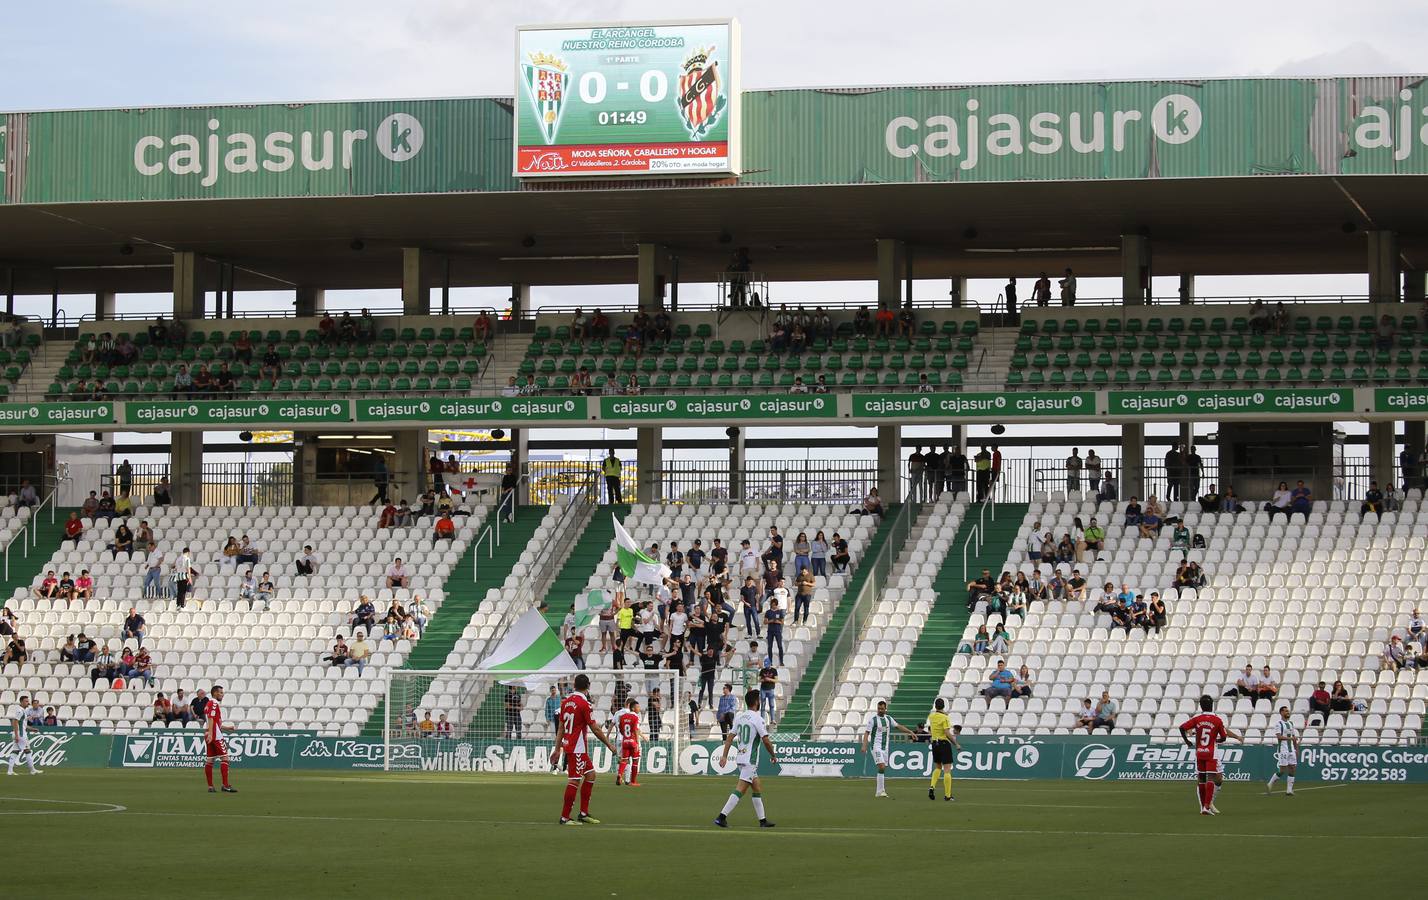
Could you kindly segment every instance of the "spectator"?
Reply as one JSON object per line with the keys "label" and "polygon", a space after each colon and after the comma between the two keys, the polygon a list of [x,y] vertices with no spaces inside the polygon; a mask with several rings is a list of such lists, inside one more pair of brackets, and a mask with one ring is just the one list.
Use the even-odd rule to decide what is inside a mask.
{"label": "spectator", "polygon": [[894,336],[894,332],[896,319],[896,314],[892,309],[884,308],[879,308],[874,317],[876,325],[876,333],[878,337],[885,338],[890,338]]}
{"label": "spectator", "polygon": [[1107,472],[1104,477],[1097,492],[1096,499],[1098,503],[1105,502],[1116,502],[1118,499],[1118,489],[1113,472]]}
{"label": "spectator", "polygon": [[271,600],[275,592],[275,586],[270,573],[266,570],[258,581],[255,597],[257,601],[262,603],[266,612],[270,607]]}
{"label": "spectator", "polygon": [[102,519],[111,524],[113,519],[116,514],[116,503],[109,491],[104,491],[93,514],[95,520]]}
{"label": "spectator", "polygon": [[250,542],[249,537],[245,534],[241,538],[236,559],[237,565],[252,565],[261,561],[262,557],[262,550]]}
{"label": "spectator", "polygon": [[807,624],[811,606],[816,580],[809,568],[805,566],[800,571],[795,581],[794,607],[791,621]]}
{"label": "spectator", "polygon": [[28,651],[25,645],[25,640],[17,635],[13,637],[6,647],[3,662],[22,664],[28,661]]}
{"label": "spectator", "polygon": [[849,543],[836,532],[832,536],[831,542],[832,554],[830,558],[833,564],[835,573],[846,573],[850,562]]}
{"label": "spectator", "polygon": [[778,711],[776,707],[776,693],[779,675],[778,670],[774,665],[770,657],[759,670],[760,711],[771,726],[776,725],[778,720]]}
{"label": "spectator", "polygon": [[38,493],[35,487],[27,480],[22,480],[20,490],[16,498],[15,505],[16,509],[23,507],[33,507],[37,505],[39,501]]}
{"label": "spectator", "polygon": [[1065,581],[1065,599],[1070,601],[1083,602],[1087,599],[1088,584],[1087,580],[1078,568],[1072,570],[1071,577]]}
{"label": "spectator", "polygon": [[157,695],[155,700],[152,705],[152,710],[151,721],[156,722],[167,723],[171,719],[172,707],[170,702],[161,691]]}
{"label": "spectator", "polygon": [[504,716],[503,739],[522,740],[521,691],[516,685],[509,685],[506,690],[504,701]]}
{"label": "spectator", "polygon": [[1017,685],[1016,675],[1006,665],[1005,660],[998,659],[994,670],[989,677],[988,683],[982,692],[987,707],[989,708],[992,700],[998,697],[1002,698],[1008,707],[1010,700]]}
{"label": "spectator", "polygon": [[1384,494],[1379,488],[1377,480],[1371,480],[1359,509],[1359,520],[1362,522],[1367,512],[1374,512],[1380,522],[1385,506]]}
{"label": "spectator", "polygon": [[[78,549],[81,537],[84,531],[84,527],[78,513],[72,511],[64,527],[64,539],[73,541],[75,549]],[[91,499],[93,496],[93,492],[91,492]]]}
{"label": "spectator", "polygon": [[146,688],[151,687],[154,676],[154,665],[147,648],[141,646],[134,660],[132,668],[128,674],[129,678],[143,678]]}
{"label": "spectator", "polygon": [[319,556],[314,553],[311,545],[304,545],[303,554],[296,562],[296,574],[303,576],[311,576],[315,574],[321,561]]}
{"label": "spectator", "polygon": [[257,588],[257,582],[252,569],[246,569],[240,584],[239,589],[238,600],[242,601],[246,600],[251,611],[255,603]]}
{"label": "spectator", "polygon": [[1137,497],[1132,496],[1124,509],[1124,525],[1128,528],[1139,526],[1142,517],[1143,511]]}
{"label": "spectator", "polygon": [[1408,623],[1407,628],[1408,640],[1420,643],[1428,643],[1428,626],[1426,626],[1419,609],[1415,607]]}
{"label": "spectator", "polygon": [[966,606],[969,611],[974,610],[978,602],[986,601],[989,595],[995,591],[996,585],[993,580],[989,569],[984,568],[980,576],[967,584],[967,599]]}
{"label": "spectator", "polygon": [[1085,548],[1094,554],[1093,558],[1099,560],[1100,554],[1104,549],[1105,531],[1093,516],[1085,529],[1083,536]]}
{"label": "spectator", "polygon": [[355,665],[358,669],[359,675],[364,673],[366,664],[370,661],[371,650],[365,639],[365,633],[357,632],[352,643],[348,649],[345,666],[350,667]]}
{"label": "spectator", "polygon": [[1260,699],[1268,700],[1272,706],[1278,695],[1279,691],[1277,680],[1274,676],[1269,665],[1264,665],[1259,676],[1259,682],[1251,698],[1252,704],[1256,704]]}
{"label": "spectator", "polygon": [[172,501],[170,484],[167,476],[161,476],[159,481],[155,487],[153,497],[153,503],[157,506],[166,506],[170,505]]}
{"label": "spectator", "polygon": [[1160,634],[1162,628],[1166,627],[1168,616],[1166,606],[1158,592],[1152,592],[1147,611],[1147,620],[1149,625],[1154,628],[1156,635]]}
{"label": "spectator", "polygon": [[1286,520],[1294,513],[1302,513],[1307,524],[1313,501],[1311,490],[1300,479],[1291,494],[1289,511],[1286,515]]}
{"label": "spectator", "polygon": [[1260,678],[1251,665],[1246,664],[1242,672],[1237,675],[1234,685],[1223,695],[1229,697],[1254,697],[1259,686]]}
{"label": "spectator", "polygon": [[48,570],[40,585],[35,590],[35,595],[37,599],[60,599],[59,588],[59,581],[56,577],[54,570]]}
{"label": "spectator", "polygon": [[768,609],[764,612],[764,623],[767,631],[768,657],[771,662],[773,658],[774,646],[777,645],[778,651],[778,662],[780,666],[784,665],[784,654],[785,650],[783,636],[784,612],[780,607],[778,598],[770,600]]}
{"label": "spectator", "polygon": [[397,557],[386,571],[385,579],[387,588],[410,588],[410,575],[401,557]]}
{"label": "spectator", "polygon": [[74,634],[72,634],[67,637],[65,644],[59,649],[59,657],[61,661],[74,663],[79,661],[77,658],[77,647]]}
{"label": "spectator", "polygon": [[1381,656],[1381,669],[1395,671],[1405,668],[1409,661],[1409,655],[1400,636],[1394,633],[1385,644]]}
{"label": "spectator", "polygon": [[449,542],[454,542],[456,531],[456,527],[454,521],[449,513],[444,513],[436,522],[434,526],[433,537],[433,546],[443,539]]}
{"label": "spectator", "polygon": [[115,500],[115,515],[122,519],[126,519],[133,514],[133,501],[130,493],[123,490]]}
{"label": "spectator", "polygon": [[1066,477],[1066,489],[1067,493],[1079,492],[1081,488],[1081,477],[1084,461],[1079,454],[1079,448],[1073,447],[1071,454],[1065,459]]}
{"label": "spectator", "polygon": [[430,711],[425,711],[423,718],[417,723],[417,729],[419,737],[430,739],[434,738],[436,729],[436,723],[432,720]]}
{"label": "spectator", "polygon": [[46,714],[43,720],[43,727],[58,727],[62,725],[61,720],[57,717],[55,707],[50,706],[46,708]]}
{"label": "spectator", "polygon": [[1331,710],[1331,696],[1324,681],[1319,681],[1308,702],[1311,714],[1317,712],[1321,715],[1320,723],[1321,727],[1327,723],[1329,714]]}
{"label": "spectator", "polygon": [[1066,267],[1062,278],[1058,282],[1062,307],[1074,307],[1077,293],[1077,278],[1070,267]]}
{"label": "spectator", "polygon": [[494,322],[488,311],[483,310],[476,318],[474,324],[474,334],[477,340],[489,345],[493,339],[494,333]]}
{"label": "spectator", "polygon": [[1191,532],[1182,520],[1176,522],[1175,526],[1172,532],[1171,549],[1186,552],[1190,549],[1191,541]]}
{"label": "spectator", "polygon": [[1349,712],[1354,709],[1354,703],[1347,689],[1341,680],[1336,680],[1332,686],[1330,703],[1332,711]]}
{"label": "spectator", "polygon": [[1185,590],[1193,590],[1197,592],[1206,585],[1207,580],[1199,564],[1194,561],[1182,561],[1177,571],[1173,585],[1177,591],[1177,598],[1182,597]]}
{"label": "spectator", "polygon": [[557,686],[551,685],[543,706],[543,717],[554,734],[560,712],[561,700]]}
{"label": "spectator", "polygon": [[206,720],[206,714],[209,703],[205,690],[199,689],[190,705],[193,715],[193,719],[201,722]]}
{"label": "spectator", "polygon": [[1091,734],[1096,728],[1104,727],[1109,735],[1115,726],[1119,706],[1111,699],[1108,691],[1103,691],[1099,702],[1096,706],[1094,718],[1087,728],[1087,733]]}
{"label": "spectator", "polygon": [[1147,502],[1139,518],[1137,525],[1141,539],[1154,539],[1158,536],[1163,523],[1158,506],[1153,496]]}
{"label": "spectator", "polygon": [[185,546],[173,565],[174,593],[176,606],[181,609],[185,606],[187,597],[193,586],[194,580],[197,573],[193,565],[193,558],[189,547]]}
{"label": "spectator", "polygon": [[365,627],[370,630],[376,627],[375,606],[369,597],[365,594],[360,597],[358,604],[349,616],[349,625]]}
{"label": "spectator", "polygon": [[986,620],[979,624],[972,642],[971,652],[978,655],[987,655],[989,651],[990,637]]}
{"label": "spectator", "polygon": [[70,572],[66,571],[61,574],[58,589],[59,596],[69,602],[73,602],[76,598],[76,591],[75,582]]}
{"label": "spectator", "polygon": [[988,649],[992,653],[1005,654],[1010,651],[1012,639],[1006,625],[1005,617],[997,625],[992,633]]}
{"label": "spectator", "polygon": [[177,689],[170,699],[172,712],[170,721],[177,721],[185,724],[192,720],[194,716],[190,699],[186,697],[182,689]]}
{"label": "spectator", "polygon": [[334,667],[341,667],[346,665],[348,658],[349,648],[344,639],[343,635],[339,634],[336,638],[329,655],[322,658],[323,661],[328,661]]}
{"label": "spectator", "polygon": [[132,638],[138,641],[141,645],[147,633],[146,621],[142,615],[138,613],[136,608],[131,606],[128,615],[125,619],[121,633],[121,639],[125,640]]}

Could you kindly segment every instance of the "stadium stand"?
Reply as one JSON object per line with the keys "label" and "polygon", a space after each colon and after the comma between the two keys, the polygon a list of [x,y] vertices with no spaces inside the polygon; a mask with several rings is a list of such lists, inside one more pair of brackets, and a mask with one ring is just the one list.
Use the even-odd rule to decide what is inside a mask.
{"label": "stadium stand", "polygon": [[[130,525],[148,521],[168,567],[187,545],[200,573],[187,607],[179,610],[170,599],[144,596],[144,553],[119,562],[108,548],[114,529],[88,520],[78,545],[65,541],[27,587],[16,588],[9,603],[30,643],[31,657],[24,665],[6,664],[0,699],[9,704],[25,686],[42,686],[65,722],[122,733],[150,727],[155,693],[193,692],[214,682],[225,683],[235,700],[232,709],[255,729],[298,728],[329,735],[355,736],[382,695],[385,668],[400,665],[420,640],[384,639],[381,620],[392,600],[409,607],[419,595],[437,622],[446,597],[443,584],[490,509],[471,503],[458,519],[457,537],[448,545],[433,547],[430,517],[408,527],[378,529],[377,511],[369,507],[302,507],[246,508],[138,507]],[[137,650],[141,641],[121,637],[125,616],[132,606],[146,618],[148,631],[141,643],[154,656],[155,676],[150,684],[130,678],[122,689],[91,681],[90,665],[60,660],[59,651],[69,635],[83,632],[118,655],[124,647]],[[229,536],[247,535],[264,553],[254,570],[271,572],[277,587],[269,609],[253,608],[238,596],[243,575],[224,560],[220,550]],[[33,593],[47,569],[77,573],[87,568],[95,579],[96,597],[86,603],[37,599]],[[351,639],[356,631],[367,632],[372,654],[369,665],[337,667],[324,660],[339,632]],[[376,606],[378,626],[354,629],[348,620],[361,595],[369,595]],[[409,587],[386,588],[387,567],[400,555],[410,573]],[[297,576],[294,563],[309,543],[320,560],[315,576]],[[199,727],[197,722],[174,722],[169,727]]]}
{"label": "stadium stand", "polygon": [[1008,388],[1198,387],[1205,388],[1421,384],[1428,376],[1428,345],[1420,317],[1400,304],[1363,305],[1348,312],[1341,304],[1303,304],[1273,309],[1265,305],[1266,315],[1257,316],[1243,305],[1197,306],[1185,313],[1167,312],[1165,308],[1097,310],[1028,310],[1018,331],[1006,383]]}
{"label": "stadium stand", "polygon": [[[624,524],[639,546],[676,541],[686,548],[699,537],[707,548],[717,536],[731,549],[731,566],[740,541],[746,536],[758,545],[773,525],[789,537],[785,546],[786,559],[792,560],[792,538],[804,530],[811,536],[820,528],[831,538],[835,530],[848,538],[851,573],[863,556],[876,526],[845,510],[808,504],[770,504],[755,506],[632,506]],[[542,536],[539,528],[525,556],[515,565],[502,588],[490,590],[442,668],[452,670],[474,668],[496,645],[520,610],[513,605]],[[849,576],[831,573],[816,588],[807,624],[785,624],[786,650],[780,668],[779,703],[784,704],[805,676],[805,667],[834,610],[844,598]],[[495,701],[494,695],[474,696],[458,677],[436,678],[416,711],[448,714],[455,721],[468,721],[479,714],[476,707]],[[719,671],[715,683],[751,684],[759,661],[749,658],[742,616],[735,616],[726,640],[734,643],[737,651]],[[614,539],[609,539],[597,565],[590,571],[586,556],[573,557],[587,569],[582,591],[608,588],[615,559]],[[540,712],[545,697],[530,691],[524,696],[522,714],[527,737],[546,738],[551,734]],[[598,625],[585,629],[585,662],[587,668],[612,668],[612,654],[599,652]],[[596,682],[594,700],[597,709],[607,709],[612,686]],[[719,733],[708,710],[701,716],[701,737]],[[642,597],[643,586],[630,586],[630,597]],[[610,517],[608,506],[595,512],[596,519]],[[541,527],[554,526],[555,509]]]}
{"label": "stadium stand", "polygon": [[[1231,689],[1242,666],[1269,666],[1279,686],[1278,701],[1258,708],[1245,696],[1234,700],[1228,724],[1264,741],[1273,708],[1286,702],[1300,721],[1310,720],[1308,698],[1317,682],[1342,680],[1360,709],[1332,713],[1320,728],[1327,743],[1394,743],[1416,741],[1422,725],[1428,670],[1380,671],[1381,651],[1391,634],[1402,634],[1424,573],[1422,525],[1428,515],[1416,490],[1404,499],[1401,510],[1360,522],[1350,501],[1319,500],[1308,517],[1268,519],[1255,503],[1239,514],[1207,514],[1174,502],[1167,511],[1205,539],[1205,549],[1172,550],[1169,526],[1154,540],[1141,538],[1110,505],[1059,494],[1043,495],[1031,505],[1004,567],[1007,572],[1032,572],[1023,544],[1035,519],[1059,534],[1070,529],[1073,517],[1096,516],[1108,525],[1104,551],[1082,567],[1094,589],[1085,602],[1034,602],[1024,622],[1010,619],[1013,643],[1005,657],[1010,668],[1028,665],[1035,683],[1031,698],[985,703],[980,694],[996,657],[959,652],[950,662],[941,691],[970,733],[1072,733],[1075,705],[1107,689],[1121,708],[1116,731],[1171,739],[1177,719],[1203,691],[1219,697]],[[1103,581],[1137,592],[1169,594],[1169,622],[1161,634],[1112,626],[1107,614],[1092,611]],[[1209,578],[1206,587],[1175,598],[1171,581],[1183,556],[1201,563]],[[969,644],[985,615],[981,603],[962,637]]]}

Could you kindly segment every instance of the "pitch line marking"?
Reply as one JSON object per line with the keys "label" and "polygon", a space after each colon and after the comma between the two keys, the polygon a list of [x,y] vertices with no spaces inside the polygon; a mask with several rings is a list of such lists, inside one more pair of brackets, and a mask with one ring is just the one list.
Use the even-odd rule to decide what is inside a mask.
{"label": "pitch line marking", "polygon": [[[802,828],[779,828],[780,833],[846,834],[850,836],[893,833],[921,833],[1016,835],[1044,835],[1128,837],[1204,837],[1246,839],[1339,839],[1428,841],[1428,835],[1378,834],[1283,834],[1279,833],[1092,831],[1080,829],[1018,829],[926,827],[919,828],[883,827],[857,828],[834,826],[809,826]],[[315,821],[367,823],[372,822],[540,827],[553,826],[555,821],[479,819],[278,815],[169,811],[129,811],[128,815],[158,817],[208,817],[268,820]],[[703,831],[712,829],[713,825],[685,824],[616,823],[607,821],[591,828],[611,830],[638,830]]]}
{"label": "pitch line marking", "polygon": [[90,801],[73,801],[42,798],[0,797],[0,803],[10,802],[56,804],[102,807],[95,809],[65,810],[8,810],[0,809],[0,816],[41,815],[89,814],[97,814],[121,812],[127,811],[127,806]]}

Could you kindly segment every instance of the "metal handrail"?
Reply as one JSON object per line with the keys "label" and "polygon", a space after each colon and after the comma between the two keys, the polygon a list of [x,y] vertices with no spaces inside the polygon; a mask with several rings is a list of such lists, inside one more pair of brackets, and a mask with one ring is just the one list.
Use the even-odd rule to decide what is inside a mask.
{"label": "metal handrail", "polygon": [[972,525],[972,530],[964,542],[962,550],[963,556],[963,580],[968,581],[968,547],[975,539],[978,543],[974,551],[979,554],[981,548],[980,539],[981,523]]}
{"label": "metal handrail", "polygon": [[[50,520],[53,525],[56,520],[55,510],[60,482],[67,479],[56,479],[54,486],[50,492],[31,510],[30,525],[33,525],[41,511],[48,505],[50,512]],[[31,535],[30,543],[31,547],[37,546],[38,534],[38,529],[32,527],[28,529]]]}
{"label": "metal handrail", "polygon": [[867,574],[857,596],[853,599],[851,611],[834,640],[822,671],[809,692],[810,719],[809,724],[810,735],[823,719],[832,700],[835,687],[845,671],[877,599],[881,596],[897,557],[916,521],[921,505],[913,500],[903,504],[890,523],[888,536],[877,556],[868,564]]}
{"label": "metal handrail", "polygon": [[30,548],[28,534],[31,529],[29,520],[5,543],[3,550],[4,554],[4,576],[7,582],[9,577],[10,548],[17,539],[21,540],[21,544],[24,555],[28,559]]}
{"label": "metal handrail", "polygon": [[[491,541],[490,556],[494,556],[494,548],[500,545],[501,541],[500,532],[505,517],[501,512],[501,506],[503,495],[498,488],[495,504],[496,520],[493,524],[488,525],[476,542],[477,546],[489,537]],[[517,481],[515,491],[518,497],[522,482],[529,488],[529,471],[521,473]],[[477,577],[479,553],[473,554],[473,565],[472,578],[474,583]],[[518,500],[513,502],[519,505]]]}

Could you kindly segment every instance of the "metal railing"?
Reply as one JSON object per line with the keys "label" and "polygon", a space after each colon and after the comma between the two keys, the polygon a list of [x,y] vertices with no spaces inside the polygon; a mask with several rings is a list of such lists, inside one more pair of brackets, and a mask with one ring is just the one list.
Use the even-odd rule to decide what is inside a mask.
{"label": "metal railing", "polygon": [[864,561],[859,569],[865,568],[866,574],[858,593],[853,599],[849,614],[833,641],[822,671],[809,692],[810,719],[809,728],[812,734],[826,714],[837,687],[857,647],[865,625],[872,613],[887,583],[899,553],[905,547],[921,507],[916,501],[901,504],[891,522],[887,523],[888,535],[879,552],[872,561]]}
{"label": "metal railing", "polygon": [[709,460],[664,460],[661,468],[650,474],[664,502],[675,504],[789,502],[859,505],[871,489],[879,484],[876,464],[831,460],[748,460],[742,469],[732,469],[727,461]]}
{"label": "metal railing", "polygon": [[33,526],[42,511],[48,506],[51,524],[55,524],[58,489],[58,481],[56,481],[51,489],[31,511],[30,519],[26,529],[30,536],[30,547],[36,547],[38,538],[38,528]]}
{"label": "metal railing", "polygon": [[3,549],[4,559],[4,577],[8,583],[9,577],[11,548],[16,540],[20,541],[23,554],[28,559],[30,546],[30,540],[29,533],[34,530],[31,526],[31,520],[27,520],[26,524],[16,531],[5,544]]}
{"label": "metal railing", "polygon": [[[1291,488],[1301,478],[1322,499],[1362,499],[1370,481],[1376,479],[1385,487],[1395,482],[1394,473],[1376,473],[1366,457],[1347,457],[1327,468],[1297,465],[1233,465],[1213,457],[1202,459],[1199,471],[1169,473],[1163,461],[1147,463],[1140,469],[1138,482],[1135,471],[1126,472],[1119,460],[1103,462],[1103,472],[1115,472],[1118,503],[1123,504],[1133,495],[1143,500],[1152,495],[1159,500],[1193,502],[1214,484],[1221,492],[1232,486],[1242,501],[1265,500],[1279,481],[1287,481]],[[1099,485],[1092,484],[1083,471],[1073,483],[1063,460],[1032,459],[1031,464],[1033,491],[1049,494],[1081,491],[1088,495],[1096,495]]]}

